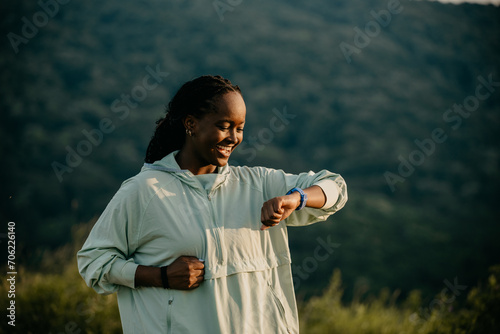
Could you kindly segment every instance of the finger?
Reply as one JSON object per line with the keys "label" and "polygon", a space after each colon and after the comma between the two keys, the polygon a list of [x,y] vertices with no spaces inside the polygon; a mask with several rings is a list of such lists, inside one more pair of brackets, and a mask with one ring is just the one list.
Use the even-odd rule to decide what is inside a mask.
{"label": "finger", "polygon": [[202,269],[205,267],[204,262],[205,261],[196,257],[190,257],[188,263],[189,268],[192,270],[197,270]]}
{"label": "finger", "polygon": [[260,211],[260,219],[261,221],[265,221],[269,219],[278,219],[282,216],[280,215],[284,212],[280,212],[280,206],[275,203],[277,202],[265,202]]}
{"label": "finger", "polygon": [[[272,224],[270,225],[279,223],[282,219],[282,215],[280,215],[275,213],[273,214],[266,217],[265,217],[266,219],[262,222],[266,222]],[[268,225],[270,224],[265,224]]]}
{"label": "finger", "polygon": [[201,258],[194,256],[185,256],[188,260],[190,262],[204,262],[205,260]]}
{"label": "finger", "polygon": [[282,201],[278,200],[277,200],[273,202],[273,211],[279,214],[281,214],[285,211],[284,210],[282,207]]}
{"label": "finger", "polygon": [[278,221],[274,221],[268,220],[264,222],[262,222],[262,226],[263,225],[267,227],[272,227],[278,224],[280,222]]}
{"label": "finger", "polygon": [[277,223],[278,223],[282,220],[283,212],[284,214],[284,209],[280,207],[278,208],[276,208],[275,206],[274,211],[270,212],[269,219],[270,220],[274,221]]}
{"label": "finger", "polygon": [[281,207],[282,209],[282,205],[281,201],[277,200],[274,200],[270,202],[268,208],[268,215],[272,215],[276,214],[280,215],[282,212]]}
{"label": "finger", "polygon": [[272,219],[280,219],[282,215],[283,214],[277,211],[273,211],[269,213],[269,218]]}
{"label": "finger", "polygon": [[271,207],[269,202],[265,202],[261,209],[261,221],[265,221],[269,219],[267,218],[270,217],[273,213],[272,207]]}
{"label": "finger", "polygon": [[191,285],[190,289],[193,289],[199,287],[203,281],[203,278],[197,277],[197,280]]}
{"label": "finger", "polygon": [[205,266],[203,262],[197,262],[193,264],[192,269],[200,270],[205,268]]}
{"label": "finger", "polygon": [[273,210],[271,207],[270,207],[265,210],[261,221],[265,222],[269,221],[273,223],[277,223],[281,220],[282,214]]}

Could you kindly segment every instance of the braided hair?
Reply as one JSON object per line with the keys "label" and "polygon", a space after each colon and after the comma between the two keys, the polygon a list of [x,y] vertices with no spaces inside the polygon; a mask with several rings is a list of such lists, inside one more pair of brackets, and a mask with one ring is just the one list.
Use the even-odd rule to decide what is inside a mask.
{"label": "braided hair", "polygon": [[161,159],[172,152],[181,149],[185,141],[185,129],[183,122],[186,116],[191,115],[197,118],[202,118],[205,114],[216,111],[214,105],[218,98],[227,93],[232,92],[237,92],[241,94],[239,86],[232,84],[229,80],[219,76],[215,76],[205,75],[187,82],[179,89],[166,108],[166,116],[156,121],[157,126],[148,146],[145,159],[145,163],[151,163]]}

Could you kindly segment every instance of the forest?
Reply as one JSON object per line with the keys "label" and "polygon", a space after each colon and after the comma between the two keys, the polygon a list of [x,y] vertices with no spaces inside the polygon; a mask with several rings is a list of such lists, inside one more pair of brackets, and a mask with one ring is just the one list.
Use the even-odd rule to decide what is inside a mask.
{"label": "forest", "polygon": [[[494,315],[500,314],[498,290],[500,255],[498,201],[500,197],[500,8],[492,5],[450,4],[408,0],[270,1],[92,1],[41,0],[1,3],[0,83],[0,151],[3,158],[0,193],[1,306],[8,308],[8,246],[15,230],[15,252],[17,320],[19,332],[114,332],[121,332],[115,296],[101,297],[85,286],[76,269],[75,253],[121,183],[139,172],[157,119],[163,115],[165,106],[183,82],[204,74],[221,74],[240,86],[248,109],[244,141],[231,159],[231,165],[266,166],[294,173],[327,169],[345,177],[350,197],[347,206],[324,223],[288,229],[296,294],[304,333],[496,333],[500,326]],[[314,256],[316,248],[323,246],[329,256],[321,259]],[[444,288],[458,293],[442,298]],[[13,329],[4,321],[0,326],[5,331]],[[279,127],[272,126],[271,119],[280,119]]]}

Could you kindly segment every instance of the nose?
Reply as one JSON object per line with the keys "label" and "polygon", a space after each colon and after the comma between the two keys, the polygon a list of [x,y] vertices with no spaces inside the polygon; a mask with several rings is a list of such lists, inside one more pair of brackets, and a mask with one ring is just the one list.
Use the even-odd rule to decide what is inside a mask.
{"label": "nose", "polygon": [[236,129],[232,129],[229,134],[228,139],[232,142],[230,143],[234,143],[238,142],[238,136],[237,131]]}

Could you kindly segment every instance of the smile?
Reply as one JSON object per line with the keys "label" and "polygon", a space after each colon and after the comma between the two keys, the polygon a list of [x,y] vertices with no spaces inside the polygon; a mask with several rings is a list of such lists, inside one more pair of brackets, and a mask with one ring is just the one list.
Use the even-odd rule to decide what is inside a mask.
{"label": "smile", "polygon": [[220,153],[225,157],[229,157],[231,153],[232,149],[232,147],[228,146],[216,145],[217,151]]}

